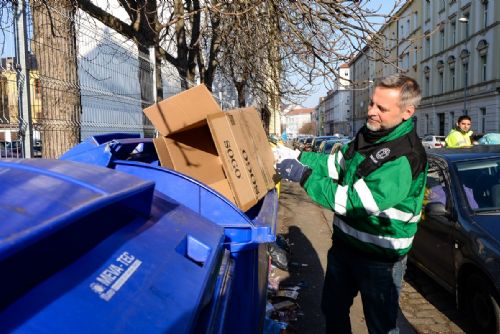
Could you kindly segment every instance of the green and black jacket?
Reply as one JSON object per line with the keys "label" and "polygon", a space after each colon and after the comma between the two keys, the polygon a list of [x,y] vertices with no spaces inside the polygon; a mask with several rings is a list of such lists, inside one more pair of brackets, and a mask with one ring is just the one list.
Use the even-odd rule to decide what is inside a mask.
{"label": "green and black jacket", "polygon": [[382,260],[395,261],[409,252],[420,218],[425,187],[427,168],[426,154],[415,131],[411,117],[383,137],[370,144],[360,140],[361,133],[350,143],[334,154],[330,155],[308,152],[304,152],[300,157],[300,161],[311,168],[312,172],[303,185],[305,190],[315,202],[335,212],[333,239],[360,252]]}

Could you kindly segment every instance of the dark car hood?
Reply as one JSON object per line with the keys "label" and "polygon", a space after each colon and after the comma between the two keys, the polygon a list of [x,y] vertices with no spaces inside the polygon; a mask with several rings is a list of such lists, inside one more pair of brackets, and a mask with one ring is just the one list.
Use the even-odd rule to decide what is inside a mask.
{"label": "dark car hood", "polygon": [[495,213],[491,213],[487,214],[485,213],[481,214],[477,214],[473,216],[473,220],[494,239],[498,242],[500,241],[500,211]]}

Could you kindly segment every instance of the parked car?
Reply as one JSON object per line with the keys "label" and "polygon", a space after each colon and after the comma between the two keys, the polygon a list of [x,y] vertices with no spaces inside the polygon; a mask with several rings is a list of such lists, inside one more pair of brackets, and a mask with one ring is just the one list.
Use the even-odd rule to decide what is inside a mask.
{"label": "parked car", "polygon": [[312,149],[312,143],[314,139],[314,137],[308,137],[304,140],[303,144],[300,145],[299,149],[303,151],[311,151]]}
{"label": "parked car", "polygon": [[343,145],[348,143],[353,139],[350,137],[341,137],[343,138],[338,138],[326,140],[327,141],[322,142],[318,150],[318,152],[326,154],[331,154],[333,149],[339,146],[343,146]]}
{"label": "parked car", "polygon": [[442,148],[446,146],[445,141],[445,136],[427,135],[425,136],[424,136],[422,140],[422,144],[424,148]]}
{"label": "parked car", "polygon": [[42,142],[40,140],[36,140],[34,143],[33,148],[33,157],[42,157]]}
{"label": "parked car", "polygon": [[313,153],[314,152],[317,152],[322,142],[326,141],[327,140],[333,138],[330,136],[316,136],[311,144]]}
{"label": "parked car", "polygon": [[427,152],[429,166],[426,191],[422,216],[409,258],[414,263],[438,283],[455,295],[459,309],[469,315],[477,329],[473,332],[482,333],[499,333],[500,311],[500,145],[487,145],[461,149],[438,149]]}

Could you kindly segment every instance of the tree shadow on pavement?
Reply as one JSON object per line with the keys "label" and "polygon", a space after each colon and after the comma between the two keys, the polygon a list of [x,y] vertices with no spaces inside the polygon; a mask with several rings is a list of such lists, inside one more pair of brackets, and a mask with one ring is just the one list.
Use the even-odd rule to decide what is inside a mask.
{"label": "tree shadow on pavement", "polygon": [[291,251],[288,268],[289,276],[280,283],[280,287],[291,286],[301,286],[297,300],[301,310],[300,321],[290,323],[288,333],[306,334],[307,333],[325,333],[325,324],[323,315],[320,307],[322,290],[324,279],[324,272],[319,258],[311,242],[298,226],[289,226],[288,233],[282,236],[289,240]]}

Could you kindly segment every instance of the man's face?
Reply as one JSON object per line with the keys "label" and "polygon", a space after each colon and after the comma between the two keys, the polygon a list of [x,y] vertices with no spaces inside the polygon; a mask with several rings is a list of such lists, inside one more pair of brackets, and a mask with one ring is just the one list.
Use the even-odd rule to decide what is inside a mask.
{"label": "man's face", "polygon": [[376,87],[372,96],[371,102],[368,107],[368,111],[367,128],[373,131],[379,131],[392,128],[398,125],[403,121],[406,120],[412,116],[415,110],[413,106],[406,107],[405,109],[401,109],[399,105],[400,99],[400,90],[398,89],[380,87]]}
{"label": "man's face", "polygon": [[463,119],[461,122],[457,123],[458,126],[462,132],[466,133],[470,130],[471,126],[471,121],[467,119]]}

